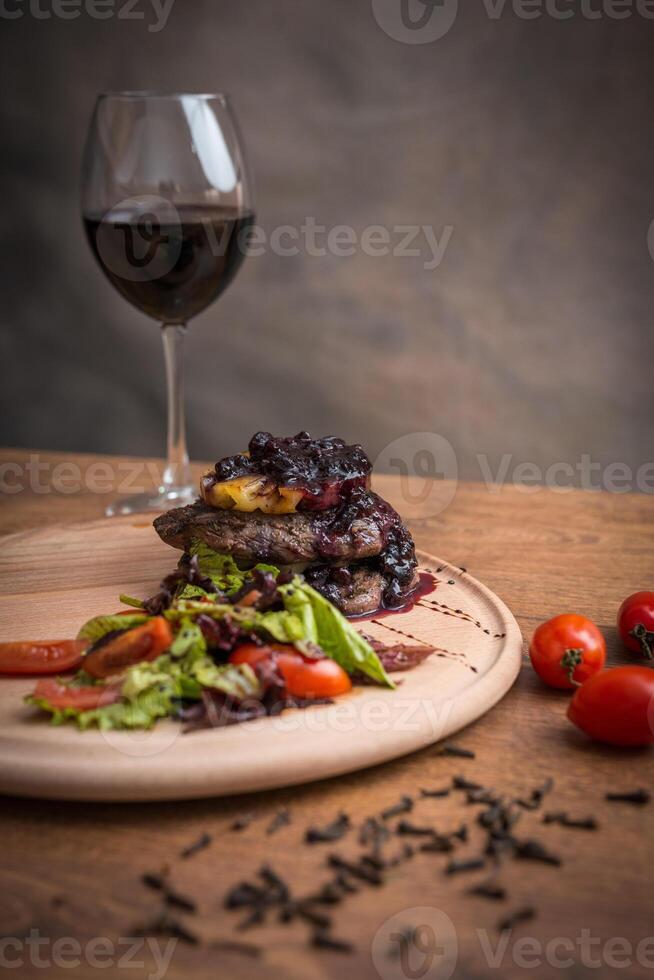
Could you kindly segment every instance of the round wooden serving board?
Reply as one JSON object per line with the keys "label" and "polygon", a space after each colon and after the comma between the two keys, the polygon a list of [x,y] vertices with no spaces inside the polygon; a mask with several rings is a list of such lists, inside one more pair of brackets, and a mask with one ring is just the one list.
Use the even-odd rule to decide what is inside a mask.
{"label": "round wooden serving board", "polygon": [[[167,720],[148,732],[80,732],[72,726],[56,727],[22,700],[35,681],[15,678],[0,678],[0,792],[53,799],[116,801],[167,800],[216,796],[290,785],[350,772],[398,757],[449,736],[489,710],[510,688],[519,672],[522,642],[519,627],[509,610],[489,589],[459,569],[426,554],[419,554],[422,566],[436,574],[437,588],[407,612],[361,623],[360,629],[387,642],[425,642],[437,649],[419,668],[393,677],[401,682],[395,691],[363,686],[331,705],[285,712],[280,716],[221,729],[182,734],[179,724]],[[6,537],[0,545],[0,641],[74,637],[82,623],[94,615],[119,609],[117,595],[122,592],[141,597],[153,594],[163,576],[174,568],[179,554],[160,541],[147,518],[128,517],[41,529]]]}

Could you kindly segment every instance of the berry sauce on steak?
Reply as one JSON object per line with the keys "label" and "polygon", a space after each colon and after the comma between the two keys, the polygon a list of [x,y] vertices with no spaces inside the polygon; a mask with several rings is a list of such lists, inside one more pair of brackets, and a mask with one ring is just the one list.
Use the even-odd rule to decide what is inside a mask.
{"label": "berry sauce on steak", "polygon": [[267,432],[257,432],[250,441],[247,454],[242,453],[223,458],[216,463],[213,473],[204,479],[216,483],[253,475],[265,476],[277,483],[304,492],[298,510],[326,509],[337,504],[357,488],[366,489],[370,484],[371,462],[360,444],[347,445],[344,440],[334,437],[312,439],[309,433],[303,431],[292,437],[276,437]]}
{"label": "berry sauce on steak", "polygon": [[375,602],[374,595],[382,599],[376,604],[392,610],[405,605],[415,588],[417,563],[413,538],[397,513],[387,502],[370,490],[371,462],[362,447],[331,436],[314,440],[306,431],[285,439],[260,431],[249,442],[249,455],[239,454],[221,459],[206,479],[219,483],[251,475],[266,477],[283,486],[303,491],[303,497],[294,513],[279,515],[219,509],[200,502],[170,511],[155,520],[155,528],[165,542],[186,550],[194,539],[202,540],[214,550],[229,553],[239,562],[267,561],[276,564],[310,563],[304,574],[309,582],[341,608]]}
{"label": "berry sauce on steak", "polygon": [[382,594],[384,608],[396,608],[406,603],[408,596],[415,586],[415,572],[417,564],[413,539],[397,512],[382,497],[358,487],[353,490],[346,501],[333,512],[327,511],[315,516],[318,522],[324,521],[321,528],[321,553],[328,556],[335,544],[341,540],[343,534],[359,523],[370,522],[378,529],[383,546],[374,560],[375,568],[381,573],[384,584]]}

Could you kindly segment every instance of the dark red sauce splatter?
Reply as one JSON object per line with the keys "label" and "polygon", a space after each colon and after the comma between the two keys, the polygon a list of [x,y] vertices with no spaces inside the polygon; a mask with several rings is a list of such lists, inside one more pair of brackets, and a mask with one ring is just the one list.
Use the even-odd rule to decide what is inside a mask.
{"label": "dark red sauce splatter", "polygon": [[422,598],[429,595],[437,589],[438,581],[434,575],[429,571],[421,571],[419,574],[419,585],[409,594],[405,603],[399,607],[390,609],[384,608],[379,609],[374,612],[359,616],[349,617],[355,623],[367,621],[373,621],[390,616],[407,613],[416,605],[421,604]]}

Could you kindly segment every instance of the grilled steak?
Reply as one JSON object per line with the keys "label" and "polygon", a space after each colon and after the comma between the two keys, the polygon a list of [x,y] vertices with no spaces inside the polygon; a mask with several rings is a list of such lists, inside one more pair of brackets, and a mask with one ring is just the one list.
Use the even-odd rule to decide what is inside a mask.
{"label": "grilled steak", "polygon": [[360,564],[333,567],[328,565],[309,566],[304,572],[304,576],[309,584],[323,595],[346,615],[355,616],[378,610],[382,604],[384,581],[374,559]]}
{"label": "grilled steak", "polygon": [[197,501],[191,505],[169,511],[155,519],[154,526],[160,537],[167,543],[181,550],[187,550],[194,539],[203,542],[216,551],[230,554],[238,561],[251,562],[262,561],[285,564],[339,559],[354,560],[379,555],[385,545],[385,527],[374,514],[357,516],[348,526],[334,525],[333,514],[327,511],[313,513],[301,512],[280,516],[215,509]]}
{"label": "grilled steak", "polygon": [[[344,566],[314,565],[305,569],[303,574],[308,583],[321,593],[347,616],[357,616],[376,611],[383,607],[384,592],[386,585],[380,566],[379,557]],[[407,589],[407,593],[416,588],[419,582],[419,574],[415,571]]]}
{"label": "grilled steak", "polygon": [[319,590],[347,616],[356,616],[374,612],[382,606],[382,600],[384,581],[381,574],[378,570],[362,567],[351,570],[352,582],[348,585],[340,585],[332,583],[325,588]]}
{"label": "grilled steak", "polygon": [[[400,608],[416,586],[416,561],[413,539],[394,508],[368,488],[370,463],[360,446],[347,446],[341,439],[314,440],[305,432],[289,439],[276,439],[268,433],[258,433],[250,442],[249,455],[242,454],[219,461],[214,472],[203,479],[202,489],[205,500],[164,513],[154,521],[155,530],[165,542],[186,552],[196,540],[216,551],[231,555],[238,563],[251,565],[259,561],[281,565],[311,565],[306,578],[346,614],[354,615],[380,608]],[[343,566],[364,562],[348,570]]]}

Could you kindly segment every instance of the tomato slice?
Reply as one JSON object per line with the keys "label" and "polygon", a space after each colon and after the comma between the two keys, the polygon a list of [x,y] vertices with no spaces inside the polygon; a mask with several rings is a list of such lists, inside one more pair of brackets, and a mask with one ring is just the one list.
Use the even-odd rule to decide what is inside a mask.
{"label": "tomato slice", "polygon": [[85,640],[58,640],[52,641],[18,642],[0,643],[0,673],[26,675],[60,673],[78,667],[82,661],[84,651],[90,644]]}
{"label": "tomato slice", "polygon": [[112,704],[120,700],[120,685],[100,686],[91,686],[74,688],[59,683],[53,679],[45,679],[38,682],[33,693],[34,697],[45,701],[54,708],[75,708],[79,710],[87,710]]}
{"label": "tomato slice", "polygon": [[290,695],[307,700],[332,697],[348,692],[352,687],[350,676],[334,661],[325,657],[318,659],[305,657],[292,645],[275,643],[265,646],[248,643],[240,646],[230,654],[229,661],[235,664],[246,663],[253,666],[267,659],[275,663],[285,683],[286,689]]}
{"label": "tomato slice", "polygon": [[162,617],[154,617],[146,623],[118,635],[87,655],[83,662],[83,669],[91,676],[98,679],[103,679],[119,673],[135,663],[154,660],[169,648],[172,642],[172,631],[166,619]]}
{"label": "tomato slice", "polygon": [[296,652],[275,652],[275,659],[288,691],[293,696],[305,699],[328,698],[344,694],[351,690],[352,684],[350,677],[335,661],[328,658],[309,659]]}
{"label": "tomato slice", "polygon": [[229,662],[233,664],[247,664],[251,666],[267,658],[271,658],[272,650],[270,646],[260,646],[254,643],[246,643],[237,647],[229,656]]}

